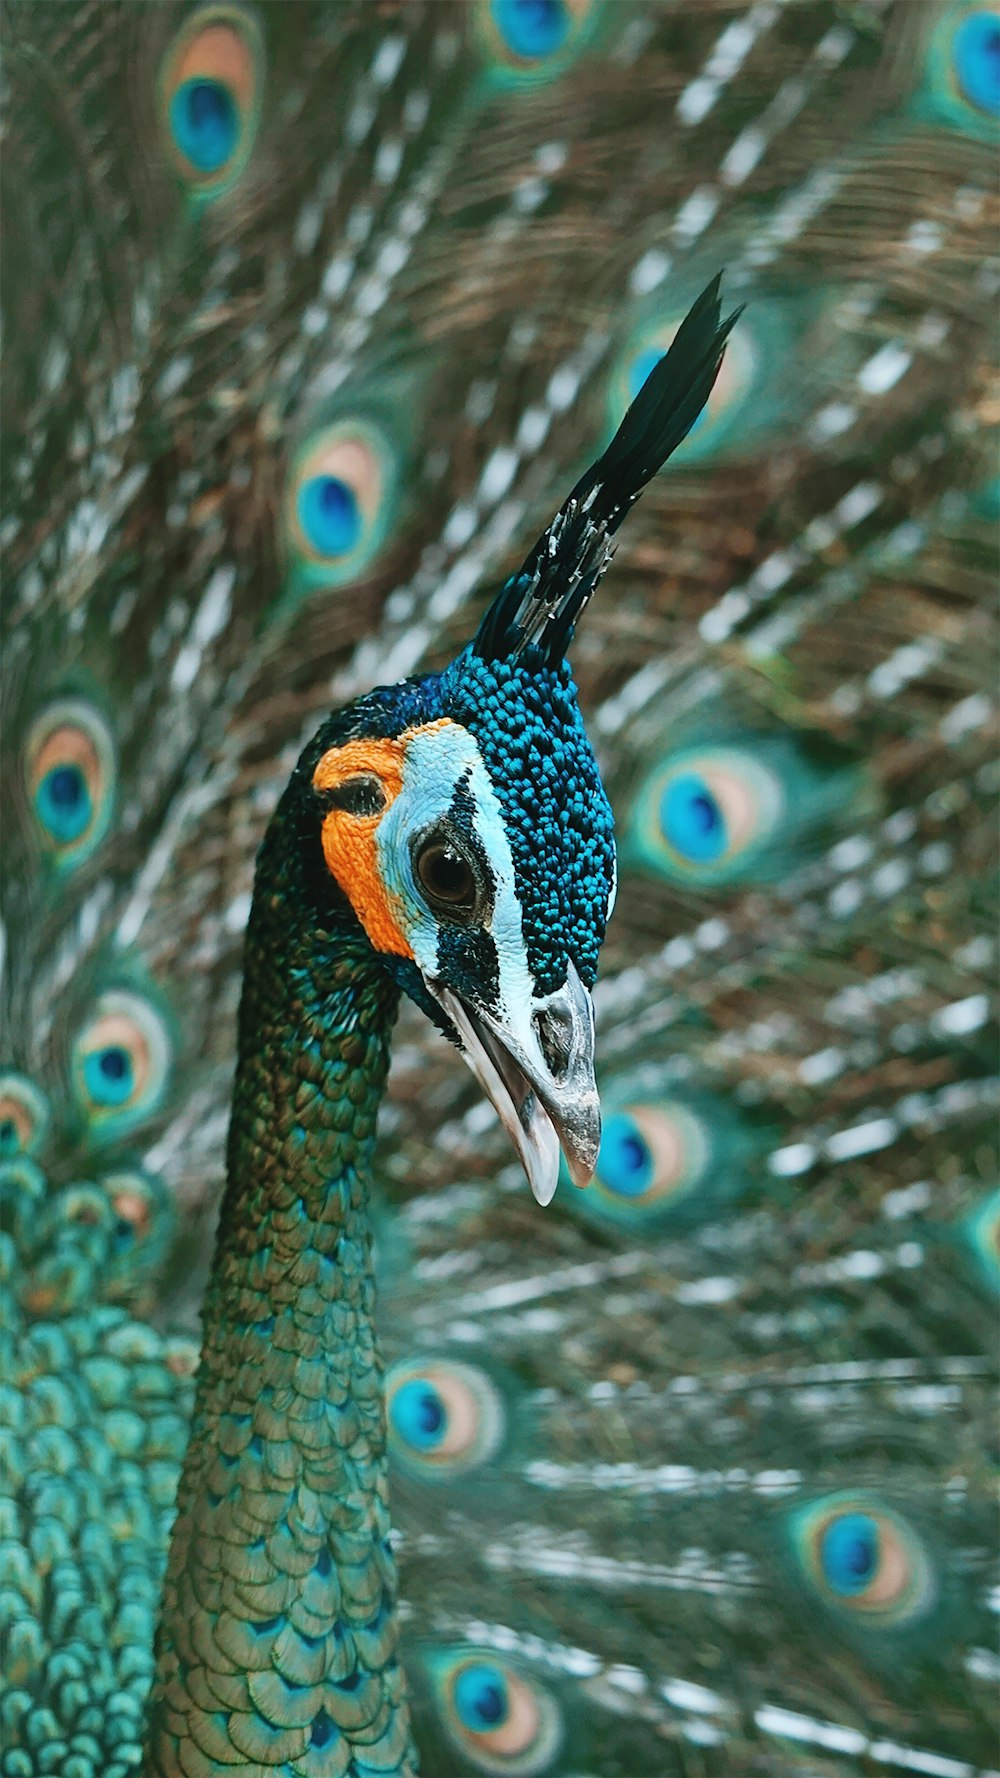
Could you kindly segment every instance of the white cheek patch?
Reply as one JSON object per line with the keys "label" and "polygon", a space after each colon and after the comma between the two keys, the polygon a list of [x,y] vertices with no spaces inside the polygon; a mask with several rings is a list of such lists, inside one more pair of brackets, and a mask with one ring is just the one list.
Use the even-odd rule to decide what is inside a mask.
{"label": "white cheek patch", "polygon": [[530,1010],[534,990],[527,964],[520,903],[516,894],[514,864],[498,801],[474,736],[461,725],[449,722],[414,735],[408,743],[403,770],[403,788],[379,824],[377,842],[381,871],[397,920],[423,975],[433,978],[437,973],[439,923],[426,905],[413,879],[410,850],[412,836],[448,814],[463,779],[474,806],[473,825],[494,877],[493,910],[485,928],[493,938],[498,960],[500,985],[500,1017],[514,1016],[515,1026],[530,1028]]}

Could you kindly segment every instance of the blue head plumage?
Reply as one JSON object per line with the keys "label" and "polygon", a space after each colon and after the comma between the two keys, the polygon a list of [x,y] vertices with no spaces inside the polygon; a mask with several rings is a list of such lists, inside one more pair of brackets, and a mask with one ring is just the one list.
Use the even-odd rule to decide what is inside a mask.
{"label": "blue head plumage", "polygon": [[721,321],[718,277],[700,297],[635,400],[603,455],[587,470],[521,567],[500,589],[468,647],[443,672],[373,692],[327,722],[303,755],[289,789],[297,829],[316,864],[317,828],[327,895],[331,880],[395,979],[461,1048],[507,1125],[541,1202],[555,1191],[561,1138],[572,1178],[584,1184],[594,1171],[600,1128],[593,1064],[591,989],[615,887],[613,822],[565,658],[577,621],[612,559],[612,538],[642,489],[693,426],[711,391],[734,317]]}

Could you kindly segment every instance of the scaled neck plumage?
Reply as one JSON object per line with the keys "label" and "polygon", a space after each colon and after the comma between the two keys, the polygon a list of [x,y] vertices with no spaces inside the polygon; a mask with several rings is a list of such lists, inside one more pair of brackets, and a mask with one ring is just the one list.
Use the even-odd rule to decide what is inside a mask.
{"label": "scaled neck plumage", "polygon": [[381,1374],[375,1347],[368,1186],[377,1112],[385,1081],[397,991],[346,908],[312,882],[288,836],[289,817],[280,807],[261,851],[247,943],[237,1076],[228,1151],[228,1182],[205,1309],[203,1359],[166,1583],[151,1731],[151,1771],[182,1772],[181,1743],[223,1762],[239,1756],[264,1766],[314,1753],[333,1773],[357,1745],[378,1756],[388,1772],[408,1770],[408,1727],[395,1645],[395,1565],[389,1548]]}

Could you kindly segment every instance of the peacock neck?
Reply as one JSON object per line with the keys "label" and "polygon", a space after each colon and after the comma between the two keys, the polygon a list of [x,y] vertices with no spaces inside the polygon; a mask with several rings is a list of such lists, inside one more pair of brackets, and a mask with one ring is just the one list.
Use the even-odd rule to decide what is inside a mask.
{"label": "peacock neck", "polygon": [[384,1412],[374,1330],[368,1175],[398,993],[347,913],[320,897],[286,842],[280,810],[261,852],[246,951],[238,1062],[228,1153],[228,1181],[204,1312],[203,1352],[166,1582],[151,1730],[152,1772],[187,1772],[181,1741],[223,1763],[239,1757],[264,1767],[307,1758],[309,1771],[343,1773],[362,1749],[380,1772],[407,1772],[413,1765],[395,1634],[395,1568],[388,1540]]}

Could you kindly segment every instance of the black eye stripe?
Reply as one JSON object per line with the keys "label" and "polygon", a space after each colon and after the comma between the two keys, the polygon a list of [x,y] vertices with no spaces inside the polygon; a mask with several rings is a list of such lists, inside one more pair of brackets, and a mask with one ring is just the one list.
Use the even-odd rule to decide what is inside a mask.
{"label": "black eye stripe", "polygon": [[500,989],[499,960],[495,943],[490,933],[480,928],[466,929],[443,923],[439,928],[437,944],[437,963],[439,974],[462,996],[473,1003],[482,1002],[494,1006],[498,1006]]}
{"label": "black eye stripe", "polygon": [[384,788],[379,779],[371,774],[359,774],[345,780],[340,784],[319,793],[321,802],[326,809],[338,809],[357,817],[373,816],[382,812],[386,806],[387,800]]}
{"label": "black eye stripe", "polygon": [[449,828],[462,836],[462,848],[473,864],[484,887],[491,912],[495,895],[496,879],[488,854],[475,827],[476,806],[470,787],[471,769],[467,769],[456,785],[447,819]]}

